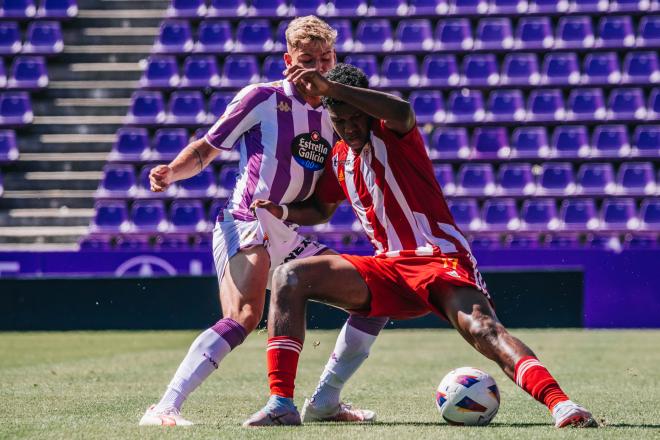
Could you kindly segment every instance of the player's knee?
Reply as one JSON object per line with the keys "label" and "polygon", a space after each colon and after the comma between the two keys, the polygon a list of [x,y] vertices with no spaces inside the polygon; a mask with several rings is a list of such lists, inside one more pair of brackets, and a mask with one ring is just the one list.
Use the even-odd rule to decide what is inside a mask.
{"label": "player's knee", "polygon": [[290,262],[285,264],[278,266],[273,273],[273,291],[276,291],[278,295],[287,295],[299,288],[300,280],[300,270],[298,266],[295,262]]}
{"label": "player's knee", "polygon": [[249,335],[258,325],[261,320],[263,310],[259,306],[243,303],[245,304],[238,304],[225,312],[225,318],[231,318],[242,326]]}

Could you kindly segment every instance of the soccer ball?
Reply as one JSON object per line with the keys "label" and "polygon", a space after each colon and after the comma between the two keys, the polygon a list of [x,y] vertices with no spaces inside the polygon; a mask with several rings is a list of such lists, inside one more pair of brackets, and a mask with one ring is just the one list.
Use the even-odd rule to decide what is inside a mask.
{"label": "soccer ball", "polygon": [[500,398],[499,391],[494,379],[488,374],[478,369],[470,367],[461,367],[450,372],[444,377],[437,388],[436,397],[436,405],[443,419],[452,425],[480,426],[487,425],[495,416],[499,408]]}

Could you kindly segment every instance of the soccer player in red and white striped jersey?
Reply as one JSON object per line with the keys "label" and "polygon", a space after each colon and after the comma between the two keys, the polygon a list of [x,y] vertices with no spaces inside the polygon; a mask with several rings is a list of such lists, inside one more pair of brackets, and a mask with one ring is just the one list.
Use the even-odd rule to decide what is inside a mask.
{"label": "soccer player in red and white striped jersey", "polygon": [[[292,400],[298,357],[303,345],[305,329],[305,304],[308,299],[324,302],[364,316],[389,316],[396,319],[406,319],[433,312],[448,320],[473,347],[500,366],[509,377],[551,411],[557,426],[597,426],[590,412],[571,401],[529,347],[511,335],[499,321],[467,241],[455,224],[436,180],[410,105],[396,96],[368,89],[368,81],[363,72],[353,66],[339,64],[324,77],[315,72],[295,69],[289,73],[289,79],[313,94],[322,96],[335,129],[342,139],[335,146],[311,201],[287,205],[288,219],[299,224],[317,224],[330,217],[340,202],[348,198],[364,230],[375,247],[375,256],[331,255],[293,261],[279,267],[274,274],[269,319],[268,365],[271,395]],[[246,421],[248,426],[273,424],[267,407]],[[285,208],[268,201],[257,201],[252,206],[268,209],[274,216],[280,216]],[[305,402],[303,417],[314,408],[314,400]],[[278,421],[286,425],[286,417]]]}

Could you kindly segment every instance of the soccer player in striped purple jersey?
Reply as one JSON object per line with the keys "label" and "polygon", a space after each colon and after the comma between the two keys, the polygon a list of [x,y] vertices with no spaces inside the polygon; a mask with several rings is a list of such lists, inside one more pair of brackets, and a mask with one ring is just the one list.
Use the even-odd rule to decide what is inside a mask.
{"label": "soccer player in striped purple jersey", "polygon": [[[188,425],[192,423],[181,416],[180,409],[186,398],[214,371],[225,356],[240,344],[261,320],[270,270],[285,261],[334,252],[323,245],[299,235],[294,224],[286,222],[286,213],[279,219],[262,209],[250,209],[254,199],[267,199],[283,205],[304,200],[312,195],[336,139],[331,122],[318,97],[307,93],[304,87],[284,80],[271,83],[249,85],[240,91],[220,118],[202,139],[192,142],[168,165],[158,165],[150,173],[151,191],[161,192],[174,182],[194,176],[211,163],[221,151],[236,148],[240,151],[240,175],[232,195],[217,220],[213,235],[213,253],[220,286],[220,297],[223,318],[196,338],[176,372],[159,403],[150,407],[140,421],[140,425]],[[342,330],[312,400],[314,419],[320,421],[343,421],[366,422],[375,420],[375,413],[341,404],[339,397],[342,387],[368,356],[371,346],[388,319],[350,316]],[[287,50],[284,56],[287,67],[326,73],[336,64],[335,41],[337,32],[317,17],[309,16],[293,20],[286,30]],[[286,422],[300,424],[300,418]],[[291,405],[289,399],[282,399],[285,405]],[[282,404],[275,399],[271,405]]]}

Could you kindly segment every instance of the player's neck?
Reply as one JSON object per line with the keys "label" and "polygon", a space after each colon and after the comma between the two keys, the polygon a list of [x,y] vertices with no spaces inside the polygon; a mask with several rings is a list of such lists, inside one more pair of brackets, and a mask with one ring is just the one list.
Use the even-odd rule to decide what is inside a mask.
{"label": "player's neck", "polygon": [[305,102],[314,108],[321,106],[321,97],[317,96],[311,96],[304,93],[300,88],[296,86],[296,90],[300,96],[304,99]]}

